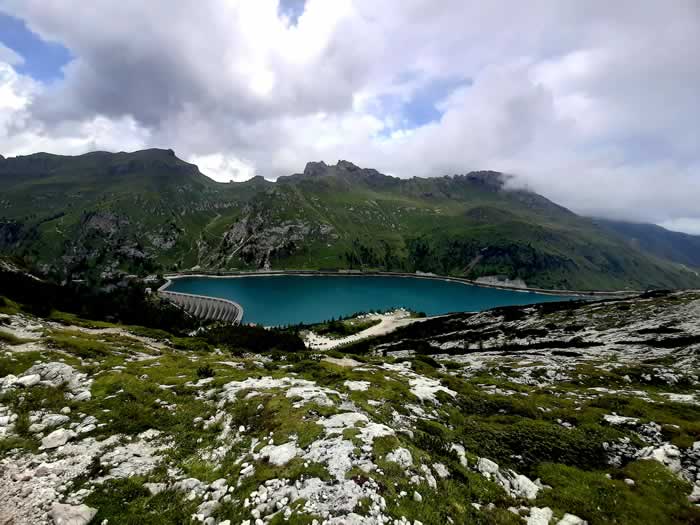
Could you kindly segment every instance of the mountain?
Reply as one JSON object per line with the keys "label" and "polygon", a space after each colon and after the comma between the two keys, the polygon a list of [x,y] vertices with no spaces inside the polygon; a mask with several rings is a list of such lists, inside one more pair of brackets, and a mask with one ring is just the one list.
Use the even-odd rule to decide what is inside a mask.
{"label": "mountain", "polygon": [[695,268],[700,268],[700,236],[671,231],[654,224],[634,223],[601,219],[594,219],[597,224],[624,237],[633,248],[640,249],[666,259]]}
{"label": "mountain", "polygon": [[400,179],[342,161],[330,166],[322,162],[310,162],[302,172],[270,182],[260,177],[241,183],[217,183],[201,174],[197,167],[178,159],[172,151],[154,149],[130,153],[96,152],[71,158],[43,153],[0,160],[0,251],[22,257],[27,263],[59,276],[89,277],[126,272],[138,273],[189,269],[340,268],[433,272],[474,278],[493,276],[522,279],[532,286],[578,289],[668,288],[700,286],[700,279],[694,271],[629,245],[621,236],[532,192],[508,189],[506,174],[486,171],[434,178]]}

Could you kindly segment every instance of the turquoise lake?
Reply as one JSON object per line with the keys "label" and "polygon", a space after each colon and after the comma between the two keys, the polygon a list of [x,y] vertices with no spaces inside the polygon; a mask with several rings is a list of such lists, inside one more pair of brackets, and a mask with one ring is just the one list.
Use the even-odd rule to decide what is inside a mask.
{"label": "turquoise lake", "polygon": [[481,287],[450,281],[405,277],[379,276],[315,276],[280,275],[227,278],[193,277],[174,279],[168,290],[228,299],[239,303],[244,309],[243,323],[251,322],[267,326],[279,326],[302,323],[314,323],[359,312],[380,311],[401,307],[431,315],[468,311],[479,311],[499,306],[519,305],[572,299],[567,297]]}

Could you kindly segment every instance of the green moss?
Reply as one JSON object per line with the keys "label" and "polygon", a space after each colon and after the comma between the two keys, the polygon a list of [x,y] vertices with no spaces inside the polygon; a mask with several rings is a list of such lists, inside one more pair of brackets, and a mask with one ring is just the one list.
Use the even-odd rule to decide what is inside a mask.
{"label": "green moss", "polygon": [[[616,479],[607,479],[602,471],[590,472],[559,464],[546,463],[539,466],[537,472],[544,483],[552,486],[552,490],[541,491],[537,501],[538,506],[549,506],[561,513],[570,512],[588,521],[591,525],[606,524],[612,522],[659,525],[697,522],[700,518],[700,509],[690,507],[686,497],[690,489],[689,484],[681,481],[663,466],[655,461],[637,461],[630,464],[617,474]],[[632,488],[623,482],[623,478],[630,478],[636,482]]]}
{"label": "green moss", "polygon": [[33,387],[25,390],[13,389],[4,394],[0,399],[2,403],[7,405],[16,413],[20,415],[27,414],[32,411],[42,410],[54,412],[58,412],[62,407],[67,406],[75,405],[65,398],[66,389],[64,384],[54,387],[37,385]]}
{"label": "green moss", "polygon": [[11,315],[19,313],[21,309],[20,308],[19,304],[3,296],[0,296],[0,313],[5,314]]}
{"label": "green moss", "polygon": [[35,452],[38,448],[38,443],[35,439],[16,436],[10,436],[0,440],[0,455],[6,454],[12,450],[17,450],[17,449],[31,452]]}
{"label": "green moss", "polygon": [[[397,483],[387,482],[384,496],[387,501],[387,514],[396,518],[407,516],[427,524],[438,524],[449,523],[448,518],[458,524],[487,523],[516,524],[521,523],[520,519],[503,509],[510,501],[501,488],[477,474],[464,471],[456,471],[456,475],[445,480],[439,480],[437,490],[430,489],[426,484],[414,485],[402,480]],[[473,507],[470,503],[492,503],[503,507],[492,511],[484,510],[480,511]],[[419,492],[422,499],[419,503],[413,499],[414,490]],[[401,491],[408,493],[403,497],[398,496]]]}
{"label": "green moss", "polygon": [[667,400],[663,403],[653,403],[637,397],[624,397],[607,395],[591,401],[589,406],[603,409],[605,413],[615,412],[621,415],[639,418],[643,421],[653,421],[662,425],[662,432],[665,438],[672,441],[679,446],[685,447],[691,446],[694,441],[700,440],[700,407],[686,403],[671,402]]}
{"label": "green moss", "polygon": [[[567,429],[556,423],[520,418],[496,417],[484,420],[469,417],[463,426],[456,433],[467,449],[479,455],[488,457],[527,473],[531,473],[539,463],[555,461],[582,468],[603,468],[607,462],[603,443],[612,441],[622,435],[614,429],[594,425]],[[522,458],[517,462],[513,462],[514,457]]]}
{"label": "green moss", "polygon": [[119,327],[119,325],[102,321],[84,319],[74,314],[56,310],[52,310],[48,318],[49,319],[68,326],[76,326],[91,329],[114,328]]}
{"label": "green moss", "polygon": [[76,331],[58,331],[51,335],[47,339],[49,344],[55,348],[60,349],[78,357],[85,359],[86,358],[105,357],[109,355],[112,347],[92,336]]}
{"label": "green moss", "polygon": [[203,339],[196,337],[171,337],[171,343],[175,349],[191,352],[209,352],[213,350],[213,347]]}
{"label": "green moss", "polygon": [[141,525],[145,523],[161,525],[180,523],[191,523],[190,517],[196,510],[197,502],[187,502],[181,493],[169,490],[153,496],[143,487],[144,479],[138,476],[121,480],[111,480],[97,487],[85,500],[86,504],[99,510],[92,522],[99,523],[106,518],[111,523],[117,523],[131,525]]}
{"label": "green moss", "polygon": [[335,320],[311,326],[310,329],[318,334],[334,338],[340,338],[356,334],[380,323],[381,319],[365,319],[351,318],[342,320]]}
{"label": "green moss", "polygon": [[10,345],[18,345],[31,342],[35,339],[20,338],[11,333],[5,331],[0,329],[0,344],[4,343]]}
{"label": "green moss", "polygon": [[0,377],[3,377],[9,374],[20,375],[30,368],[37,360],[51,359],[59,356],[54,353],[44,353],[36,351],[32,351],[30,352],[19,352],[5,355],[0,358]]}

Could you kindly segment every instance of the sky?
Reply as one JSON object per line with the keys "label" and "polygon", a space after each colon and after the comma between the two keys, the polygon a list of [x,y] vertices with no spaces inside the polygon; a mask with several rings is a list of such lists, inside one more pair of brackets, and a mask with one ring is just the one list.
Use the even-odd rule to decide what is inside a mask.
{"label": "sky", "polygon": [[532,189],[580,214],[656,223],[679,231],[700,234],[700,3],[696,0],[531,0],[527,2],[452,0],[150,0],[0,0],[0,153],[6,157],[42,151],[74,155],[94,150],[129,151],[151,147],[170,148],[217,181],[244,180],[258,174],[270,179],[302,171],[307,161],[343,159],[399,177],[450,175],[483,169],[512,173],[515,185]]}

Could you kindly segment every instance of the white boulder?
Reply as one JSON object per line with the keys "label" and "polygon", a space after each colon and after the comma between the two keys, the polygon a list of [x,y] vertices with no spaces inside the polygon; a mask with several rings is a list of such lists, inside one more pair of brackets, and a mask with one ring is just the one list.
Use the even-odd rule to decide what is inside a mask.
{"label": "white boulder", "polygon": [[488,478],[493,475],[499,472],[499,465],[491,460],[487,458],[479,458],[477,465],[477,470]]}
{"label": "white boulder", "polygon": [[560,521],[556,525],[586,525],[587,521],[584,520],[573,514],[566,513]]}
{"label": "white boulder", "polygon": [[353,381],[347,380],[343,383],[345,387],[352,391],[365,391],[369,389],[370,383],[367,381]]}
{"label": "white boulder", "polygon": [[553,515],[552,510],[548,507],[541,508],[535,507],[531,507],[529,516],[527,519],[527,525],[548,525]]}
{"label": "white boulder", "polygon": [[688,497],[689,502],[694,503],[700,503],[700,485],[695,485],[693,486],[693,490],[689,496]]}
{"label": "white boulder", "polygon": [[58,503],[54,503],[49,513],[55,525],[87,525],[94,517],[97,513],[96,509],[87,506],[83,504],[77,506]]}
{"label": "white boulder", "polygon": [[641,459],[652,459],[664,464],[672,473],[678,473],[681,471],[682,467],[680,459],[680,451],[676,446],[669,443],[667,443],[657,447],[649,446],[640,450],[637,455]]}
{"label": "white boulder", "polygon": [[65,429],[59,429],[52,432],[41,440],[41,449],[51,449],[59,447],[67,443],[71,439],[76,436],[73,431]]}
{"label": "white boulder", "polygon": [[405,448],[398,448],[393,451],[387,454],[386,459],[388,461],[396,463],[400,466],[405,469],[409,468],[413,463],[412,456],[409,450]]}
{"label": "white boulder", "polygon": [[20,386],[27,387],[31,387],[37,385],[41,380],[41,376],[37,374],[29,374],[18,378],[15,382],[15,384]]}
{"label": "white boulder", "polygon": [[278,446],[272,445],[267,445],[260,450],[261,457],[268,458],[270,463],[276,466],[283,466],[296,456],[300,451],[297,447],[295,442],[292,441]]}

